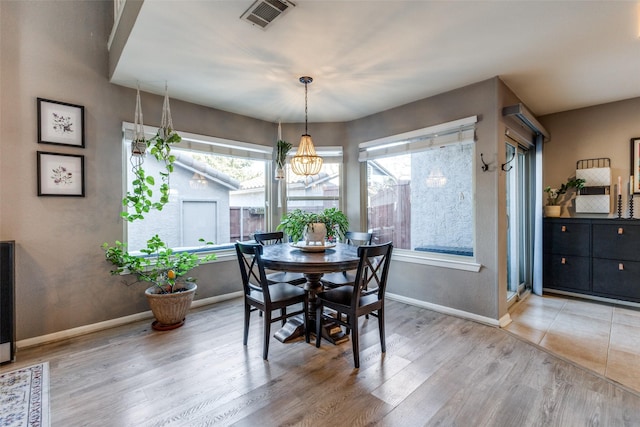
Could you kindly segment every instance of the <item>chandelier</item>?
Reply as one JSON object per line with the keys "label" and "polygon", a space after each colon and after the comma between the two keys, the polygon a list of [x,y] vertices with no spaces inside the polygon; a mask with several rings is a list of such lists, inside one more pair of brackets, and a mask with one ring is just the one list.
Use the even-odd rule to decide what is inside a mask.
{"label": "chandelier", "polygon": [[302,135],[299,146],[296,153],[293,157],[290,162],[292,170],[295,174],[305,176],[316,175],[320,172],[323,162],[322,158],[317,155],[311,137],[308,133],[308,120],[307,115],[308,111],[307,106],[307,85],[313,81],[312,77],[304,76],[299,79],[305,86],[305,134]]}

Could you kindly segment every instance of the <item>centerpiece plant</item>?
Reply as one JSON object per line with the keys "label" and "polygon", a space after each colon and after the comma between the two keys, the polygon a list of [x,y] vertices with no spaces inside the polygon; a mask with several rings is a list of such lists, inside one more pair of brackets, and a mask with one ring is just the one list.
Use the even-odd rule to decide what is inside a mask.
{"label": "centerpiece plant", "polygon": [[315,224],[321,223],[326,226],[327,234],[327,239],[331,240],[344,238],[349,227],[349,223],[345,214],[337,208],[327,208],[320,212],[310,212],[296,209],[284,215],[276,229],[280,231],[284,231],[294,243],[302,240],[308,227],[313,230]]}

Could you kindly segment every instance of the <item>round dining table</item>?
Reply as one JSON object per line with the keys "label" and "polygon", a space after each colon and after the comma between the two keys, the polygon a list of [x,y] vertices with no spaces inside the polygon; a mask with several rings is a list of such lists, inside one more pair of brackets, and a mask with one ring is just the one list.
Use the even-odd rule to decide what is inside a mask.
{"label": "round dining table", "polygon": [[[290,243],[284,243],[264,246],[262,258],[265,268],[273,270],[302,273],[308,281],[304,284],[304,288],[308,293],[309,301],[308,322],[311,332],[315,332],[316,312],[316,294],[322,291],[323,286],[321,280],[323,274],[357,269],[359,262],[356,246],[340,243],[328,243],[321,247],[315,246],[306,246],[303,241],[296,244]],[[275,338],[283,342],[289,341],[303,334],[303,319],[288,319],[286,324],[275,334]],[[338,325],[324,322],[322,329],[324,338],[333,343],[337,344],[349,340]]]}

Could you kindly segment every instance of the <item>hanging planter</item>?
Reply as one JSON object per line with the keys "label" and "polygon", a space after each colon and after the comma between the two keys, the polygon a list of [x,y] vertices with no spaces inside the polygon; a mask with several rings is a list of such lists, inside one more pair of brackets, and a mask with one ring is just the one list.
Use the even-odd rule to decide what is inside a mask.
{"label": "hanging planter", "polygon": [[281,180],[285,178],[285,173],[284,169],[286,164],[286,159],[289,151],[291,150],[292,146],[291,144],[279,138],[276,145],[276,158],[275,162],[276,164],[276,168],[275,179]]}
{"label": "hanging planter", "polygon": [[[130,222],[140,219],[144,219],[144,215],[153,209],[160,210],[169,202],[170,185],[169,178],[174,169],[175,156],[171,155],[171,145],[181,142],[181,137],[173,128],[169,102],[168,87],[165,85],[165,94],[162,113],[161,125],[156,135],[148,140],[145,139],[139,87],[137,91],[134,127],[134,136],[131,146],[131,155],[130,160],[134,177],[132,182],[133,190],[127,193],[122,202],[126,210],[121,211],[121,217]],[[143,165],[147,150],[159,161],[164,163],[164,171],[159,173],[162,181],[159,188],[159,200],[152,200],[156,181],[154,177],[146,174]]]}
{"label": "hanging planter", "polygon": [[144,133],[143,117],[142,113],[139,87],[138,85],[136,95],[136,105],[134,117],[134,137],[131,146],[131,156],[137,160],[133,164],[134,169],[141,166],[144,160],[144,156],[146,152],[147,142]]}
{"label": "hanging planter", "polygon": [[145,139],[139,140],[136,139],[132,141],[131,146],[131,152],[132,156],[138,157],[142,157],[145,155],[147,147],[147,143]]}

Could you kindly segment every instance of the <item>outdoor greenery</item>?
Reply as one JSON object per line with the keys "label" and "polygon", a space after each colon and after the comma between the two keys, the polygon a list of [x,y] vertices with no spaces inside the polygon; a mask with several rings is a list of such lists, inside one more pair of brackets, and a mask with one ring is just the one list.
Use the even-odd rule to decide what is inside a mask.
{"label": "outdoor greenery", "polygon": [[561,185],[560,188],[552,188],[548,186],[543,190],[548,193],[547,200],[547,205],[552,206],[558,205],[560,197],[564,194],[571,188],[575,188],[579,190],[584,187],[585,181],[584,179],[579,179],[571,179]]}
{"label": "outdoor greenery", "polygon": [[[105,257],[115,268],[109,272],[114,275],[126,273],[134,274],[140,282],[147,282],[156,286],[161,289],[161,293],[171,293],[178,292],[182,289],[180,282],[196,282],[193,277],[183,277],[201,263],[216,259],[216,255],[212,254],[201,257],[194,253],[186,252],[174,252],[157,234],[147,241],[147,247],[139,251],[144,255],[132,255],[127,251],[126,244],[118,241],[112,246],[105,242],[102,247],[105,252]],[[205,245],[213,244],[200,239]]]}
{"label": "outdoor greenery", "polygon": [[264,174],[264,163],[261,161],[251,160],[234,157],[224,156],[216,154],[206,154],[191,152],[190,154],[194,159],[202,162],[214,168],[215,170],[225,174],[241,182],[250,180]]}
{"label": "outdoor greenery", "polygon": [[312,228],[314,223],[325,223],[327,230],[327,238],[331,239],[336,238],[343,238],[348,230],[349,226],[348,220],[345,214],[336,208],[328,208],[319,213],[307,212],[300,209],[296,209],[288,213],[283,216],[276,230],[283,231],[295,242],[302,240],[306,226],[310,224]]}

